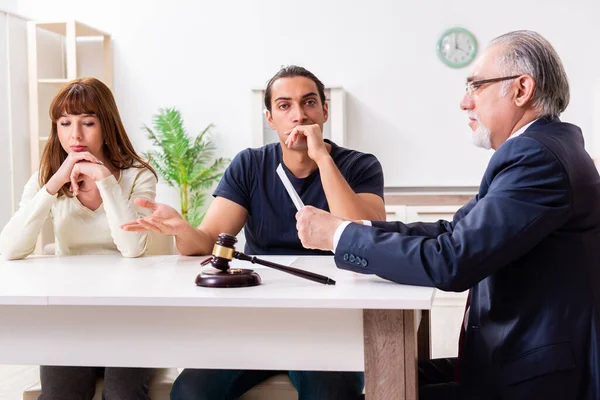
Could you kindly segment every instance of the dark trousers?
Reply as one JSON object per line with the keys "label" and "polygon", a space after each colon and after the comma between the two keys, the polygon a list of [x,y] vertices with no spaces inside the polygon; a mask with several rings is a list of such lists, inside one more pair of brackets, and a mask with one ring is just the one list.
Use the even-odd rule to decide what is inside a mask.
{"label": "dark trousers", "polygon": [[418,365],[419,400],[458,400],[458,384],[454,379],[456,363],[456,358],[446,358],[442,359],[419,360]]}
{"label": "dark trousers", "polygon": [[153,370],[144,368],[82,367],[60,366],[40,366],[41,393],[37,400],[93,400],[97,378],[104,376],[103,392],[102,396],[103,400],[150,400],[148,393],[148,386]]}
{"label": "dark trousers", "polygon": [[458,399],[458,383],[454,380],[456,364],[456,358],[441,358],[443,359],[420,360],[418,364],[419,396],[419,400],[453,400]]}
{"label": "dark trousers", "polygon": [[[241,396],[253,387],[272,376],[280,373],[283,371],[239,370],[185,369],[174,382],[170,398],[174,400],[234,400]],[[288,371],[290,378],[297,391],[299,400],[350,400],[359,399],[364,387],[363,373],[355,372],[334,372]]]}

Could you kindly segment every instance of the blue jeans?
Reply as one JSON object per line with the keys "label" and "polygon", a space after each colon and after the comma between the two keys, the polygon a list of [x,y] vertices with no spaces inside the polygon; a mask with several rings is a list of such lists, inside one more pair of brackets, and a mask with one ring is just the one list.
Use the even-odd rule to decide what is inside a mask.
{"label": "blue jeans", "polygon": [[[258,384],[272,376],[280,373],[283,371],[239,370],[219,370],[185,369],[174,382],[170,396],[170,400],[232,400],[236,399]],[[290,378],[297,391],[299,400],[350,400],[359,399],[362,393],[364,385],[364,374],[360,372],[288,371]]]}

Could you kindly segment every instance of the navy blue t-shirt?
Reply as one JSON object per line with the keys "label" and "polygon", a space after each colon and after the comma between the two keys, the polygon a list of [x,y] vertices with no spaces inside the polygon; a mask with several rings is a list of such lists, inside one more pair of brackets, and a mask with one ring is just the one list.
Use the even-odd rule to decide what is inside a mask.
{"label": "navy blue t-shirt", "polygon": [[[226,170],[212,196],[226,198],[240,205],[248,210],[248,217],[244,227],[246,240],[245,253],[256,255],[290,255],[331,254],[331,252],[305,249],[300,242],[297,231],[295,215],[297,211],[277,173],[276,169],[280,163],[305,205],[310,205],[323,210],[329,211],[328,203],[322,186],[320,173],[318,169],[306,178],[301,179],[295,178],[283,163],[281,143],[272,143],[259,148],[244,150],[236,155]],[[373,193],[383,198],[384,179],[381,165],[375,156],[340,147],[331,141],[325,140],[332,146],[330,154],[337,167],[355,193]]]}

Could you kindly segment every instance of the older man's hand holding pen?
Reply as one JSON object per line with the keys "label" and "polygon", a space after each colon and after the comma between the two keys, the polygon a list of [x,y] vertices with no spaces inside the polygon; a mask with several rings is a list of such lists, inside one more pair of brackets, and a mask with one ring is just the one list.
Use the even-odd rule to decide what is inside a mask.
{"label": "older man's hand holding pen", "polygon": [[297,212],[296,217],[298,234],[302,244],[305,248],[325,250],[333,251],[333,241],[334,235],[337,229],[343,222],[348,220],[333,215],[328,212],[321,210],[311,206],[305,206]]}

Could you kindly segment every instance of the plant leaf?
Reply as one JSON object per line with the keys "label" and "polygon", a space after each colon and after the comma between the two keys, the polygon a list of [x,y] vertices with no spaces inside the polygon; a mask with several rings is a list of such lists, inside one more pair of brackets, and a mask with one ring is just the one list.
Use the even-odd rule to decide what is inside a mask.
{"label": "plant leaf", "polygon": [[[209,132],[214,126],[210,124],[194,138],[190,137],[185,128],[181,114],[176,108],[160,108],[157,113],[153,115],[151,128],[143,124],[142,128],[156,149],[146,152],[145,156],[163,179],[170,185],[179,189],[182,203],[187,199],[187,204],[181,204],[181,210],[187,209],[186,220],[194,226],[198,226],[206,213],[200,213],[206,199],[206,191],[211,188],[222,176],[225,168],[231,160],[224,158],[214,159],[215,146],[209,137]],[[188,191],[186,195],[182,195],[184,190]]]}

